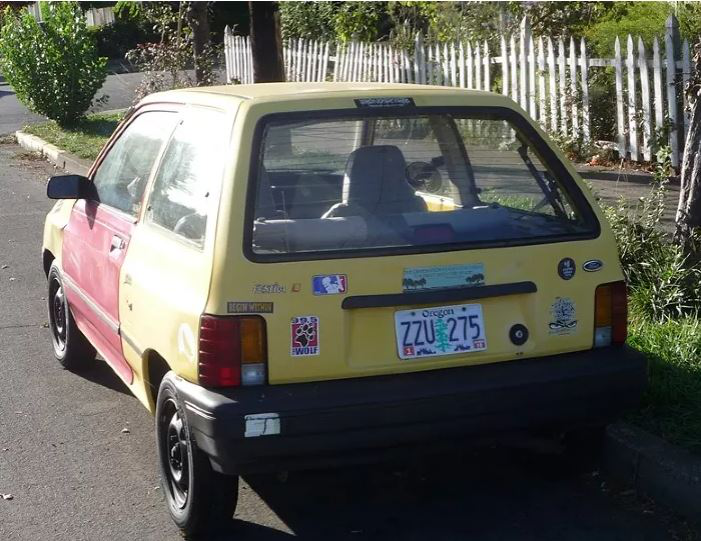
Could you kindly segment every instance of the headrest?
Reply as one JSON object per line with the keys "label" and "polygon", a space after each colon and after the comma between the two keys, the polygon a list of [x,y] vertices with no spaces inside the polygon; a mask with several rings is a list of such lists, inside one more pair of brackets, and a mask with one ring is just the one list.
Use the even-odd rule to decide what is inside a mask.
{"label": "headrest", "polygon": [[393,145],[362,146],[350,154],[347,162],[343,188],[343,201],[375,204],[383,202],[395,201],[413,195],[413,191],[405,179],[406,162],[400,149]]}

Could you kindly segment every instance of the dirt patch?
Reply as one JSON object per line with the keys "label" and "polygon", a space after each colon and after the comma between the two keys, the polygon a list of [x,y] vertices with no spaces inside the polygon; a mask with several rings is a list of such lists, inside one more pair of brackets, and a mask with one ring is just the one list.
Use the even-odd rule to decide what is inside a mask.
{"label": "dirt patch", "polygon": [[16,144],[16,139],[14,135],[15,134],[7,134],[5,135],[0,135],[0,144]]}

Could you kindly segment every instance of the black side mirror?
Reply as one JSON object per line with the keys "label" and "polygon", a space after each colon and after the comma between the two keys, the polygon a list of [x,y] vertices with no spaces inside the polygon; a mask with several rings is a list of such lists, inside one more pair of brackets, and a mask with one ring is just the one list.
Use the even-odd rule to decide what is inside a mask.
{"label": "black side mirror", "polygon": [[47,186],[47,196],[51,199],[94,199],[96,194],[94,186],[91,180],[81,175],[62,175],[50,177]]}

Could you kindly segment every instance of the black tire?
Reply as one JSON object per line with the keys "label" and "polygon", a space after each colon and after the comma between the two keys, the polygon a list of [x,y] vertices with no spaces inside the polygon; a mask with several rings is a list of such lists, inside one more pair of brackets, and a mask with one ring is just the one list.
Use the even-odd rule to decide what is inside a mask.
{"label": "black tire", "polygon": [[162,380],[159,389],[156,406],[156,432],[161,485],[171,517],[186,537],[192,537],[207,533],[211,533],[231,525],[238,498],[238,476],[228,476],[217,473],[212,468],[208,458],[198,447],[190,430],[184,406],[171,379],[173,373],[169,372]]}
{"label": "black tire", "polygon": [[65,296],[65,289],[59,268],[54,261],[50,268],[48,276],[48,293],[47,298],[49,326],[54,354],[56,358],[65,369],[77,372],[86,369],[94,364],[96,353],[94,348],[78,328],[73,317]]}

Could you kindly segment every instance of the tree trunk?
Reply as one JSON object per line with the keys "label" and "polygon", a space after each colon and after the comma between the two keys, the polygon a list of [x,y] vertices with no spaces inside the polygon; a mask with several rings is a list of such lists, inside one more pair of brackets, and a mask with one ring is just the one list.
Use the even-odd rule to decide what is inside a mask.
{"label": "tree trunk", "polygon": [[687,90],[688,99],[691,110],[689,128],[685,145],[681,173],[681,184],[680,195],[676,217],[676,239],[680,242],[689,250],[694,229],[701,227],[701,101],[700,97],[701,91],[701,42],[695,47],[694,66],[694,72]]}
{"label": "tree trunk", "polygon": [[209,2],[204,1],[200,2],[190,2],[189,22],[193,32],[193,56],[196,82],[198,86],[210,83],[211,75],[211,69],[207,55],[210,42],[209,9]]}
{"label": "tree trunk", "polygon": [[253,63],[253,78],[255,83],[272,82],[284,82],[285,78],[280,27],[280,20],[277,2],[265,1],[249,1],[250,25],[250,35]]}

